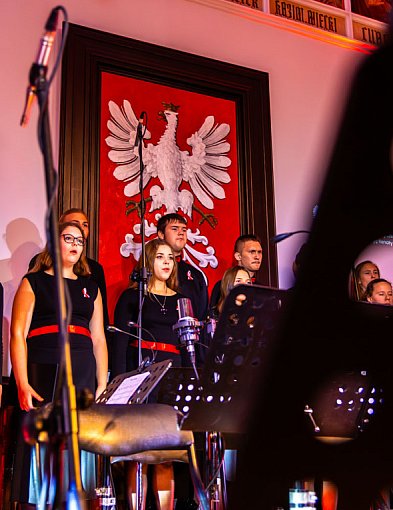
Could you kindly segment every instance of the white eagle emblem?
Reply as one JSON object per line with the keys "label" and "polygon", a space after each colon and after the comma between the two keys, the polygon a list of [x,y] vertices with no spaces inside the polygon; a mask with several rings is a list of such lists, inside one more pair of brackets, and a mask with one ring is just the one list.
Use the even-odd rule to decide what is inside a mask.
{"label": "white eagle emblem", "polygon": [[[160,114],[166,121],[165,130],[156,145],[149,143],[143,147],[143,188],[145,189],[151,178],[158,177],[161,186],[154,184],[150,190],[150,198],[146,201],[151,201],[150,212],[165,206],[167,212],[171,213],[180,210],[191,218],[193,209],[197,210],[207,219],[203,212],[194,205],[194,195],[206,209],[214,209],[213,199],[225,199],[225,191],[222,185],[230,182],[230,176],[226,169],[230,166],[231,160],[227,156],[231,145],[225,140],[231,128],[227,123],[216,124],[213,116],[207,116],[201,127],[187,139],[187,143],[191,148],[191,152],[180,150],[176,140],[176,133],[178,122],[178,107],[170,103],[163,103],[164,109]],[[124,100],[121,108],[114,102],[109,100],[110,119],[107,124],[110,134],[105,141],[111,149],[108,154],[109,159],[117,165],[113,173],[115,177],[125,183],[124,193],[127,198],[139,194],[140,160],[135,141],[138,120],[129,101]],[[179,188],[183,181],[189,184],[191,191]],[[151,138],[151,134],[147,129],[143,138],[147,140]]]}

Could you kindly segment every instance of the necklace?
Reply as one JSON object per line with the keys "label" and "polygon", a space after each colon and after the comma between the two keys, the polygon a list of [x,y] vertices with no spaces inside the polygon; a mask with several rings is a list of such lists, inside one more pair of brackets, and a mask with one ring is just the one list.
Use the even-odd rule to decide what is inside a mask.
{"label": "necklace", "polygon": [[153,298],[155,299],[158,304],[159,304],[161,313],[165,315],[167,312],[168,311],[166,307],[165,308],[166,303],[167,295],[165,295],[163,303],[161,303],[156,295],[157,294],[152,293]]}

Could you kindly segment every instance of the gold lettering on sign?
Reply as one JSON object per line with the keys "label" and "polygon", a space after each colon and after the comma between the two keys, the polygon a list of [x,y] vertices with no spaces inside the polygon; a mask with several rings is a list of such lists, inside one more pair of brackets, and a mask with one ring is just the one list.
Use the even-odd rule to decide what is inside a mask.
{"label": "gold lettering on sign", "polygon": [[385,32],[382,30],[367,24],[353,21],[353,35],[354,39],[370,44],[377,46],[379,46],[385,42],[388,36],[387,31]]}
{"label": "gold lettering on sign", "polygon": [[301,4],[282,0],[270,0],[270,12],[275,15],[311,26],[326,31],[342,35],[345,35],[345,21],[344,17],[336,16],[331,15],[318,10],[312,9]]}
{"label": "gold lettering on sign", "polygon": [[241,4],[239,5],[244,5],[244,6],[259,10],[262,10],[262,0],[228,0],[232,3]]}

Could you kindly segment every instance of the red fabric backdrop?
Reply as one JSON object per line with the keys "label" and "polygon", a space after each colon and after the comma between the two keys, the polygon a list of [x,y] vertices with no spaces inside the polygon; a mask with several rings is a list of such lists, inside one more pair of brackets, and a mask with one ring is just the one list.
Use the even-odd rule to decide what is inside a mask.
{"label": "red fabric backdrop", "polygon": [[[230,131],[226,138],[230,145],[230,150],[227,155],[231,160],[231,164],[227,169],[231,179],[230,183],[222,185],[225,191],[226,198],[222,200],[214,199],[214,210],[208,210],[194,197],[194,204],[206,213],[211,213],[219,221],[214,230],[206,221],[199,226],[201,215],[193,210],[192,219],[188,218],[188,226],[194,232],[198,227],[201,235],[208,237],[208,246],[214,247],[219,266],[215,269],[209,266],[201,269],[207,277],[210,289],[228,267],[233,264],[233,245],[240,231],[236,123],[236,106],[234,101],[228,100],[122,76],[102,72],[100,152],[99,260],[104,267],[107,281],[109,314],[111,319],[116,301],[121,292],[128,286],[129,276],[135,264],[133,255],[127,258],[120,254],[120,247],[125,241],[126,233],[134,234],[134,241],[139,242],[140,238],[133,230],[134,225],[141,222],[136,211],[126,216],[126,200],[139,201],[139,195],[127,198],[124,194],[124,183],[113,176],[113,172],[117,165],[108,158],[109,147],[104,140],[111,134],[106,124],[110,117],[108,105],[110,99],[120,106],[128,99],[137,117],[142,110],[148,113],[148,128],[152,136],[148,143],[156,144],[165,130],[165,122],[158,119],[157,114],[163,109],[162,102],[180,105],[178,112],[177,143],[180,149],[192,152],[186,141],[188,137],[199,129],[208,115],[213,115],[217,124],[226,123],[230,125]],[[149,213],[150,203],[147,203],[145,217],[149,224],[155,221],[155,214],[166,214],[165,208]],[[159,178],[149,180],[144,192],[145,198],[149,197],[149,190],[155,183],[160,185]],[[190,246],[204,253],[207,247],[200,243]],[[188,183],[183,182],[180,188],[191,190]]]}

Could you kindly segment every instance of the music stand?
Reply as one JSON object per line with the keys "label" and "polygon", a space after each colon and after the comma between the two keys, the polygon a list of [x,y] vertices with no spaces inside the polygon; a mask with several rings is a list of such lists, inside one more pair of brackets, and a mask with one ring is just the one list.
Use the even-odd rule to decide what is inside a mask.
{"label": "music stand", "polygon": [[211,505],[219,504],[221,509],[226,508],[225,470],[223,461],[224,447],[220,434],[224,432],[226,442],[230,447],[238,449],[247,431],[251,411],[262,379],[267,379],[272,366],[271,360],[274,348],[278,318],[287,295],[286,291],[258,286],[240,285],[233,288],[226,300],[198,382],[192,369],[184,369],[173,368],[165,375],[159,387],[159,402],[169,404],[184,414],[181,429],[207,433],[206,438],[206,483],[209,489]]}
{"label": "music stand", "polygon": [[163,379],[159,388],[159,402],[170,404],[185,415],[182,425],[182,429],[198,432],[215,431],[238,434],[242,434],[246,432],[252,406],[262,379],[268,378],[271,367],[270,361],[274,350],[274,342],[279,315],[287,297],[287,291],[259,286],[240,285],[232,289],[226,300],[198,383],[192,370],[172,368]]}
{"label": "music stand", "polygon": [[[96,404],[105,404],[109,405],[116,404],[142,404],[154,389],[165,374],[172,365],[171,359],[141,367],[133,371],[121,374],[112,380],[96,400]],[[114,493],[110,465],[109,457],[105,457],[102,463],[103,477],[105,486],[101,487],[96,490],[98,496],[101,501],[111,502],[112,507],[116,507],[116,498],[112,497]],[[138,503],[138,508],[141,508],[142,502],[142,489],[141,470],[137,469]],[[105,479],[109,479],[109,488]]]}
{"label": "music stand", "polygon": [[306,407],[305,412],[311,414],[314,427],[314,436],[324,442],[337,444],[354,439],[369,426],[369,422],[373,419],[375,412],[379,411],[383,401],[383,390],[378,384],[374,384],[373,378],[365,371],[357,370],[339,372],[332,375],[314,391],[314,395]]}
{"label": "music stand", "polygon": [[161,362],[154,363],[143,368],[122,374],[114,378],[96,400],[97,404],[140,404],[144,402],[172,365],[172,360],[165,360]]}

